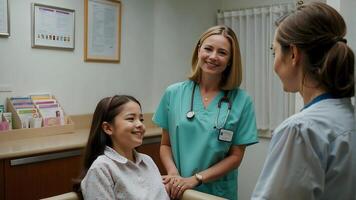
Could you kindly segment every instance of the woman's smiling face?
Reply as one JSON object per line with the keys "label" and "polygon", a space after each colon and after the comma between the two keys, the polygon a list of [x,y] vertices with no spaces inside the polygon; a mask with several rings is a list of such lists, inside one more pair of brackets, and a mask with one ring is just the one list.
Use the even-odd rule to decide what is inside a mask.
{"label": "woman's smiling face", "polygon": [[204,73],[212,75],[217,75],[221,76],[222,73],[226,68],[228,64],[231,57],[231,45],[228,39],[222,35],[212,35],[208,37],[202,42],[202,43],[198,51],[198,64],[201,69],[202,69],[202,73]]}

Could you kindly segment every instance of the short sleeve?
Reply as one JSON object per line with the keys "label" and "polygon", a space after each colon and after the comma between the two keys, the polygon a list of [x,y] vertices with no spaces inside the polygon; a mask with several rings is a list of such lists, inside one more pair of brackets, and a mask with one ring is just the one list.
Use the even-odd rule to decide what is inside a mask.
{"label": "short sleeve", "polygon": [[164,129],[168,130],[168,122],[169,104],[169,99],[170,97],[168,87],[162,97],[158,107],[155,112],[153,116],[152,120],[155,124]]}
{"label": "short sleeve", "polygon": [[246,101],[242,110],[241,116],[239,121],[238,122],[237,127],[235,133],[236,133],[236,137],[234,139],[234,145],[250,145],[254,144],[258,142],[258,137],[257,133],[256,120],[253,102],[249,96],[247,96]]}
{"label": "short sleeve", "polygon": [[81,183],[81,188],[83,196],[85,200],[112,199],[116,199],[114,189],[113,191],[114,185],[114,183],[111,177],[112,177],[110,173],[108,168],[102,167],[97,167],[89,169],[85,177]]}
{"label": "short sleeve", "polygon": [[322,193],[325,177],[324,172],[316,155],[307,139],[304,138],[300,128],[296,125],[289,125],[281,129],[273,136],[265,163],[254,190],[252,197],[253,200],[266,199],[288,199],[292,200],[297,199],[308,199],[312,200]]}

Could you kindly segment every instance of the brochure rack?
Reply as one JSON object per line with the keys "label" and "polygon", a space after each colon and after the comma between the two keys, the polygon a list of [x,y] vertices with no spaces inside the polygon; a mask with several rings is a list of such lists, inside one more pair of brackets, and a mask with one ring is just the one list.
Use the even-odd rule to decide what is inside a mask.
{"label": "brochure rack", "polygon": [[73,133],[74,131],[74,123],[70,117],[64,113],[64,117],[65,121],[64,125],[60,125],[44,127],[36,128],[22,128],[21,120],[20,117],[16,111],[13,104],[11,103],[10,99],[7,99],[7,111],[12,113],[12,117],[13,129],[8,131],[4,131],[0,133],[0,135],[6,135],[8,134],[15,138],[26,138],[35,136],[39,136],[54,135],[66,133]]}

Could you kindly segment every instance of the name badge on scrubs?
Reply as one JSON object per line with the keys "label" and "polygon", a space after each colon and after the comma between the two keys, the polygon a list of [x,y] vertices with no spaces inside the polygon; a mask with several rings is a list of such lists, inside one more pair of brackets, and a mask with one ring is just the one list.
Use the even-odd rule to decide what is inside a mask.
{"label": "name badge on scrubs", "polygon": [[232,141],[233,133],[232,131],[225,129],[220,129],[218,139],[221,141],[230,142]]}

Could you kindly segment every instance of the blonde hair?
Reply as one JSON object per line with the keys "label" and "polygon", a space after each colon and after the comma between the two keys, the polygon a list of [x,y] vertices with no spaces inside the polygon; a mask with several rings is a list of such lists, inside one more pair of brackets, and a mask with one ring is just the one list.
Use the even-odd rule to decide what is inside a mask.
{"label": "blonde hair", "polygon": [[215,26],[210,28],[200,36],[200,38],[194,49],[192,59],[192,69],[190,74],[189,79],[198,83],[200,82],[201,78],[201,73],[202,73],[201,69],[198,65],[198,51],[201,45],[205,39],[213,35],[221,35],[225,37],[230,42],[231,48],[231,56],[227,67],[223,73],[221,81],[219,87],[224,90],[231,90],[239,87],[242,81],[242,70],[241,57],[238,40],[233,30],[227,26],[223,26],[219,25],[220,26]]}

